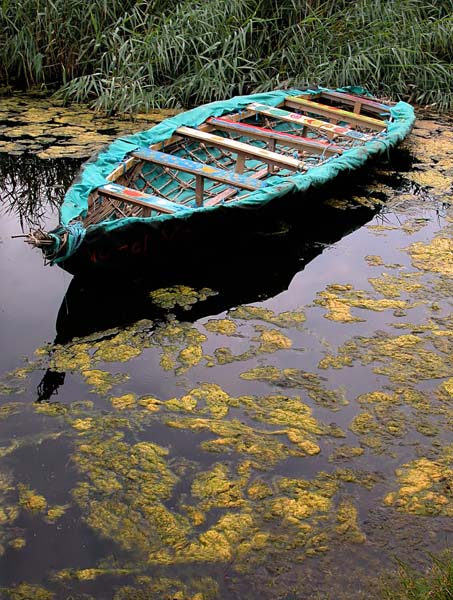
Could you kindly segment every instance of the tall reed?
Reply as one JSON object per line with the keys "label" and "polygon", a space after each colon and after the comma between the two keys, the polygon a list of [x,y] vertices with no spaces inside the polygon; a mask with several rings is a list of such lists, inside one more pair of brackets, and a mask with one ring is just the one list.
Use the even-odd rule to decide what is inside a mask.
{"label": "tall reed", "polygon": [[45,85],[54,89],[67,101],[90,102],[93,107],[104,112],[135,112],[157,107],[189,106],[233,95],[282,87],[319,84],[327,86],[362,84],[376,94],[431,104],[442,110],[451,110],[453,103],[453,0],[265,0],[183,0],[176,5],[168,0],[93,0],[89,3],[73,0],[0,0],[0,82],[21,86]]}

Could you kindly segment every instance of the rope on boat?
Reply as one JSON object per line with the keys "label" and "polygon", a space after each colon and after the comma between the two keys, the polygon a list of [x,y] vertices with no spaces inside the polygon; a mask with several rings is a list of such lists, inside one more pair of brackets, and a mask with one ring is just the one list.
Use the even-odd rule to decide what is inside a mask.
{"label": "rope on boat", "polygon": [[45,232],[39,229],[30,232],[26,237],[25,241],[31,245],[42,250],[47,263],[53,264],[63,262],[77,250],[83,242],[86,232],[86,230],[81,222],[76,222],[64,226],[60,226],[55,230],[51,232]]}

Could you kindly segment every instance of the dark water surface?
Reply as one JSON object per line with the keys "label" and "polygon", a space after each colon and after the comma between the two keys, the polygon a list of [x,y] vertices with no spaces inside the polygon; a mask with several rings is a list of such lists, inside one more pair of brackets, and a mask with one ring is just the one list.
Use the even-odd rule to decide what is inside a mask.
{"label": "dark water surface", "polygon": [[451,191],[452,131],[441,123],[421,120],[408,145],[368,174],[355,175],[306,207],[296,197],[281,209],[257,216],[256,230],[242,240],[232,231],[230,244],[206,250],[199,260],[155,277],[98,284],[73,278],[57,267],[45,267],[39,253],[11,236],[35,221],[54,225],[57,205],[80,162],[0,155],[1,218],[0,223],[0,334],[0,587],[5,598],[187,599],[242,598],[378,598],[374,580],[400,557],[415,565],[451,543],[453,350],[451,299],[453,267]]}

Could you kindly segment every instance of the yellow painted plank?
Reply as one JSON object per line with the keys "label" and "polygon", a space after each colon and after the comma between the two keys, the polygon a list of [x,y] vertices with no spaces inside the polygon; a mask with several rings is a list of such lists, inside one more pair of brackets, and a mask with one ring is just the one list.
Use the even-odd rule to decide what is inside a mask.
{"label": "yellow painted plank", "polygon": [[384,121],[335,107],[328,106],[309,100],[305,98],[288,96],[285,100],[285,105],[294,108],[304,109],[308,112],[330,118],[334,118],[338,120],[355,125],[364,126],[374,130],[380,131],[386,129],[386,124]]}
{"label": "yellow painted plank", "polygon": [[329,123],[324,121],[281,109],[277,107],[271,107],[267,105],[256,103],[252,103],[247,108],[265,116],[286,122],[296,123],[301,126],[309,128],[322,133],[329,137],[339,136],[349,138],[359,142],[365,142],[372,139],[371,135],[360,132],[353,129]]}
{"label": "yellow painted plank", "polygon": [[231,151],[237,154],[241,154],[251,158],[256,158],[267,164],[275,164],[281,167],[296,170],[303,170],[306,168],[303,162],[293,158],[286,156],[248,144],[208,133],[200,130],[187,127],[179,127],[176,132],[180,136],[187,137]]}

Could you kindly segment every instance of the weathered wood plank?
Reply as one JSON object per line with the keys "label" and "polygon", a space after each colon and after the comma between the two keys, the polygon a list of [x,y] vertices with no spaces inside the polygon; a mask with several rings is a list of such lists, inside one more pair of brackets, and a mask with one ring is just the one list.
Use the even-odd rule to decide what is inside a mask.
{"label": "weathered wood plank", "polygon": [[251,145],[208,133],[200,130],[187,127],[181,127],[176,130],[179,135],[197,140],[204,143],[228,150],[239,155],[242,154],[250,158],[256,158],[267,164],[273,164],[280,167],[297,171],[306,169],[302,161]]}
{"label": "weathered wood plank", "polygon": [[104,196],[116,198],[126,202],[138,205],[167,214],[173,214],[180,210],[182,210],[184,207],[176,203],[167,200],[167,199],[135,190],[115,183],[110,183],[102,186],[97,189],[98,193]]}
{"label": "weathered wood plank", "polygon": [[[214,206],[218,204],[231,198],[237,194],[237,189],[227,188],[215,196],[207,200],[204,204],[206,206]],[[264,168],[256,172],[251,175],[251,178],[258,179],[265,177],[268,173],[268,169]]]}
{"label": "weathered wood plank", "polygon": [[358,103],[363,107],[365,107],[368,112],[376,114],[390,114],[390,108],[386,105],[372,99],[367,98],[363,96],[357,96],[353,94],[349,94],[342,92],[331,91],[327,92],[323,91],[315,97],[317,98],[324,98],[334,100],[339,100],[348,105],[354,106]]}
{"label": "weathered wood plank", "polygon": [[311,113],[329,118],[333,118],[338,121],[342,121],[352,125],[356,125],[379,131],[386,129],[386,125],[384,121],[363,115],[341,109],[336,107],[328,106],[300,97],[287,96],[285,100],[285,106],[306,111]]}
{"label": "weathered wood plank", "polygon": [[297,123],[300,125],[319,132],[319,131],[329,136],[339,136],[353,139],[357,141],[365,142],[373,139],[371,135],[362,133],[355,130],[330,123],[278,108],[256,103],[252,103],[248,108],[269,117],[288,122]]}
{"label": "weathered wood plank", "polygon": [[317,154],[324,154],[327,156],[337,154],[341,154],[344,150],[341,146],[318,140],[314,140],[293,134],[284,133],[268,128],[233,121],[224,117],[219,118],[211,118],[206,121],[217,129],[228,131],[232,131],[245,136],[266,141],[270,140],[291,147],[303,150],[307,150]]}
{"label": "weathered wood plank", "polygon": [[142,148],[131,153],[136,158],[181,171],[229,185],[249,190],[256,190],[267,185],[265,182],[257,181],[249,177],[236,173],[200,163],[174,155],[160,152],[146,148]]}

